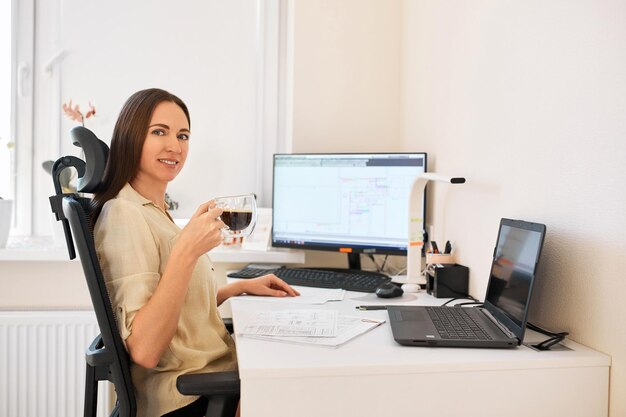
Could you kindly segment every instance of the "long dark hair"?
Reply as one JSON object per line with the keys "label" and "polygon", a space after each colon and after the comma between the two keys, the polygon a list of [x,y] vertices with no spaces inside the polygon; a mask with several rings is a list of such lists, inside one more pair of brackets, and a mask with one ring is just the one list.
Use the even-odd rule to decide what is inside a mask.
{"label": "long dark hair", "polygon": [[189,112],[184,102],[176,96],[162,89],[152,88],[135,92],[126,102],[120,112],[113,132],[108,159],[101,184],[93,199],[93,220],[94,224],[106,202],[116,197],[125,184],[131,181],[136,175],[138,170],[143,146],[154,110],[160,103],[168,101],[177,104],[183,111],[190,126],[191,125]]}

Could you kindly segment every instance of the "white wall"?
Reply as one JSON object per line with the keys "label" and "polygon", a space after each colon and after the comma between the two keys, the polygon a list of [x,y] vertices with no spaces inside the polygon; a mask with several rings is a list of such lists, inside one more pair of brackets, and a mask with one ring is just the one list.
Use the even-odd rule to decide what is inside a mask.
{"label": "white wall", "polygon": [[293,152],[352,152],[397,151],[400,147],[401,62],[400,33],[400,3],[374,0],[299,0],[294,2],[293,113]]}
{"label": "white wall", "polygon": [[44,261],[35,262],[13,261],[0,261],[0,310],[39,310],[62,309],[68,310],[75,309],[93,309],[89,296],[88,289],[79,260],[73,261],[56,261],[52,262]]}
{"label": "white wall", "polygon": [[[401,150],[401,49],[400,2],[371,0],[299,0],[294,2],[293,69],[293,130],[292,149],[293,153],[338,152],[381,152]],[[308,266],[347,267],[347,255],[331,252],[307,251],[306,257]],[[391,260],[391,264],[403,264],[404,258]],[[363,256],[363,267],[374,267]]]}
{"label": "white wall", "polygon": [[610,408],[612,417],[626,416],[626,309],[623,299],[626,289],[623,273],[626,268],[626,202],[624,157],[626,150],[626,2],[605,0],[557,1],[528,1],[454,0],[430,1],[404,0],[403,5],[404,149],[428,150],[432,171],[468,177],[468,183],[457,188],[436,185],[434,209],[435,237],[440,240],[450,239],[456,244],[458,261],[470,267],[471,294],[483,298],[499,218],[510,217],[545,223],[548,231],[530,320],[551,329],[569,331],[572,339],[613,356]]}

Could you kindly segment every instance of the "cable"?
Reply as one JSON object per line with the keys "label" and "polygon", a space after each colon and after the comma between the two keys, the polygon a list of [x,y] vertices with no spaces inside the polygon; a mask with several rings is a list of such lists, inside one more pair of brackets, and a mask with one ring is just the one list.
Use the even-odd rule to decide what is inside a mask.
{"label": "cable", "polygon": [[384,272],[384,269],[387,262],[388,258],[389,255],[385,255],[385,257],[382,264],[380,268],[380,272]]}
{"label": "cable", "polygon": [[568,332],[557,332],[559,333],[549,331],[538,326],[532,323],[528,322],[527,325],[528,328],[534,331],[536,331],[545,335],[550,336],[558,336],[562,334]]}
{"label": "cable", "polygon": [[375,267],[378,273],[385,273],[384,269],[387,263],[388,257],[390,255],[385,255],[384,259],[383,260],[382,265],[379,266],[377,262],[376,263],[375,255],[373,254],[366,254],[370,260],[371,260]]}
{"label": "cable", "polygon": [[442,306],[446,306],[450,303],[454,301],[456,301],[464,298],[453,298],[445,302],[440,306],[444,307]]}
{"label": "cable", "polygon": [[473,300],[472,302],[459,304],[459,305],[474,304],[482,304],[482,302],[481,302],[470,295],[466,295],[468,296],[453,298],[447,301],[440,306],[445,306],[452,302],[460,300],[464,300],[468,299]]}
{"label": "cable", "polygon": [[[371,260],[374,265],[376,269],[376,272],[382,273],[383,271],[382,267],[380,267],[377,263],[373,254],[367,254],[368,258]],[[384,264],[383,265],[384,267]]]}
{"label": "cable", "polygon": [[554,345],[564,340],[569,333],[567,332],[561,332],[555,333],[542,328],[529,322],[528,321],[527,326],[530,329],[551,337],[539,343],[532,345],[534,347],[539,350],[549,350]]}
{"label": "cable", "polygon": [[407,268],[406,267],[401,269],[400,268],[397,273],[392,276],[392,279],[398,276],[404,272],[405,272]]}
{"label": "cable", "polygon": [[459,307],[467,305],[473,305],[477,307],[481,306],[484,304],[481,302],[477,301],[473,301],[471,302],[467,302],[455,304],[453,307]]}

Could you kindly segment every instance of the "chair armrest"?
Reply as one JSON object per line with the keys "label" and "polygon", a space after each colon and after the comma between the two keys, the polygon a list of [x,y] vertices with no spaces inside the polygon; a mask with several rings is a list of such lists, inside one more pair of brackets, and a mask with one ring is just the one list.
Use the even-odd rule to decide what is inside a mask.
{"label": "chair armrest", "polygon": [[114,361],[113,354],[109,350],[104,347],[101,335],[97,335],[94,339],[90,345],[87,349],[85,353],[85,357],[87,364],[93,367],[107,367],[111,365]]}
{"label": "chair armrest", "polygon": [[240,392],[240,381],[238,371],[231,371],[227,372],[220,372],[182,375],[178,377],[176,385],[179,392],[184,395],[199,395],[206,396],[219,395],[238,396]]}

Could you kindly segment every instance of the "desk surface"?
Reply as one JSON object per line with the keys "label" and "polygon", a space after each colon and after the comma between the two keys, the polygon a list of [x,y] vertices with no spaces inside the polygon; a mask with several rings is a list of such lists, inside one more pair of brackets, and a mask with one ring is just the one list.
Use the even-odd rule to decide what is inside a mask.
{"label": "desk surface", "polygon": [[[386,392],[393,396],[406,389],[408,383],[415,387],[428,380],[427,389],[435,388],[439,377],[447,393],[458,381],[460,391],[465,381],[492,389],[497,388],[498,378],[494,380],[493,375],[500,375],[500,381],[525,387],[537,378],[556,381],[556,386],[566,387],[565,381],[573,382],[580,389],[588,389],[582,380],[594,380],[599,387],[589,390],[593,405],[581,410],[576,404],[563,408],[556,407],[553,411],[564,412],[593,413],[588,415],[606,415],[596,411],[606,408],[608,403],[608,379],[609,357],[568,340],[564,344],[572,350],[538,352],[525,346],[509,349],[475,349],[408,347],[397,344],[393,339],[386,311],[358,311],[355,306],[365,304],[406,304],[439,305],[447,300],[434,298],[424,293],[406,295],[401,298],[384,301],[372,294],[348,292],[344,301],[309,306],[258,301],[231,300],[235,329],[247,322],[258,310],[299,308],[332,309],[352,315],[387,320],[385,324],[376,328],[337,348],[324,347],[265,341],[236,336],[240,374],[242,381],[242,405],[245,415],[264,415],[262,411],[269,412],[271,401],[265,388],[262,397],[257,391],[270,384],[281,393],[274,400],[284,402],[287,395],[295,407],[306,402],[311,412],[298,415],[311,415],[324,411],[324,415],[341,415],[341,404],[356,390],[367,396]],[[599,370],[596,376],[582,372],[580,377],[568,374],[570,369],[588,369]],[[317,395],[330,409],[320,408],[306,398]],[[360,415],[375,415],[376,407],[366,406],[359,410]],[[528,331],[526,339],[541,340],[543,336]],[[401,414],[406,411],[401,400],[394,411]],[[551,391],[544,387],[536,393],[528,391],[529,396]],[[471,407],[473,397],[462,399]],[[327,411],[338,406],[336,414]],[[306,392],[311,389],[311,384],[315,385],[314,393]],[[529,407],[524,412],[537,411]],[[429,396],[438,395],[434,390]]]}
{"label": "desk surface", "polygon": [[[372,294],[348,292],[344,302],[330,302],[323,305],[299,305],[233,300],[232,307],[235,329],[252,318],[257,310],[306,308],[338,310],[342,313],[366,318],[383,319],[387,322],[337,348],[329,348],[259,340],[236,336],[240,370],[240,374],[245,378],[263,377],[271,369],[273,377],[344,375],[417,372],[424,373],[469,370],[507,369],[579,366],[607,366],[611,363],[609,357],[568,340],[564,344],[574,350],[568,351],[540,352],[525,346],[512,349],[490,349],[426,348],[402,346],[394,342],[386,311],[361,311],[354,309],[357,305],[386,304]],[[435,298],[423,293],[403,297],[407,299],[417,296],[416,300],[405,302],[390,300],[395,304],[441,305],[446,299]],[[526,340],[543,340],[541,335],[528,330]],[[259,350],[265,352],[261,359],[258,354]]]}

